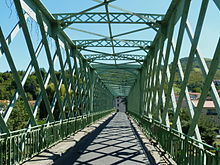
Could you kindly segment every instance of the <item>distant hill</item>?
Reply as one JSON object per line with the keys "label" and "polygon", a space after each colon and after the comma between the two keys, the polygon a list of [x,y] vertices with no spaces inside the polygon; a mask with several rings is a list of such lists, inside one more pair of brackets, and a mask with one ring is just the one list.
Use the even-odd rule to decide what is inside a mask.
{"label": "distant hill", "polygon": [[[190,76],[190,78],[191,76],[190,81],[203,81],[203,77],[202,73],[201,68],[197,59],[195,58],[194,57],[193,64]],[[186,68],[187,63],[188,59],[188,57],[183,57],[185,58],[181,58],[180,60],[183,70],[187,69]],[[215,79],[214,77],[215,80],[220,80],[220,63],[218,66],[218,69],[215,75]],[[212,59],[208,58],[205,58],[206,63],[209,69]],[[196,74],[198,75],[195,75]]]}
{"label": "distant hill", "polygon": [[[185,58],[181,58],[180,61],[182,65],[183,69],[185,69],[187,64],[188,58],[189,57],[183,57]],[[195,56],[193,63],[193,68],[200,68],[199,62],[198,61],[196,57]],[[212,59],[208,58],[205,58],[206,63],[208,67],[210,66]],[[219,63],[218,69],[220,69],[220,65]]]}
{"label": "distant hill", "polygon": [[[188,82],[188,87],[189,91],[196,92],[201,92],[205,78],[201,70],[199,63],[195,57],[194,59]],[[178,70],[177,68],[175,75],[175,84],[176,92],[177,94],[180,89],[177,88],[180,88],[182,83],[179,76]],[[185,70],[187,65],[188,57],[183,57],[185,58],[181,58],[180,61],[183,69],[183,73]],[[218,65],[218,71],[217,69],[216,73],[214,77],[214,80],[220,80],[220,65]],[[212,59],[208,58],[205,58],[206,63],[209,69]],[[220,86],[216,86],[218,87],[216,88],[220,90]],[[170,67],[171,69],[172,64],[171,62]],[[174,90],[175,92],[175,89]]]}
{"label": "distant hill", "polygon": [[[190,76],[188,84],[191,85],[198,86],[198,84],[202,84],[204,81],[204,77],[200,68],[199,62],[198,62],[196,58],[194,58],[194,60],[191,72],[190,71]],[[180,61],[182,65],[183,71],[185,70],[187,64],[188,58],[189,57],[184,57],[186,58],[181,58]],[[215,75],[214,79],[216,80],[220,80],[220,66],[219,64],[218,69]],[[206,63],[209,69],[212,59],[208,58],[205,58]],[[181,83],[180,81],[178,72],[177,71],[175,78],[176,83],[178,80]],[[194,85],[195,84],[197,85]]]}

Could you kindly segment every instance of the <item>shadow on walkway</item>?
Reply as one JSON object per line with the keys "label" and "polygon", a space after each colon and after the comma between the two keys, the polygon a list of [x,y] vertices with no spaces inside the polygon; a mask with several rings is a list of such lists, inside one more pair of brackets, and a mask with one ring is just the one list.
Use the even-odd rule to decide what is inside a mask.
{"label": "shadow on walkway", "polygon": [[54,162],[55,165],[65,164],[66,165],[74,164],[97,165],[123,164],[127,165],[150,164],[149,161],[142,148],[137,137],[136,138],[135,133],[125,113],[119,111],[117,114],[110,118],[102,124],[94,131],[90,134],[85,137],[72,148],[65,154]]}

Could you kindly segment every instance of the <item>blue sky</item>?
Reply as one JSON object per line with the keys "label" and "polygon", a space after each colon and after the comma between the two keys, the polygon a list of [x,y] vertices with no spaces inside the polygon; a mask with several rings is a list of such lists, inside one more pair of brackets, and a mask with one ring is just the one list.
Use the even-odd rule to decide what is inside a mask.
{"label": "blue sky", "polygon": [[[219,11],[214,4],[212,0],[210,0],[208,11],[206,17],[205,22],[200,40],[199,45],[205,57],[211,58],[215,49],[218,38],[219,40],[220,32],[219,28],[220,26],[220,15]],[[133,12],[146,13],[158,14],[162,14],[166,13],[166,11],[171,1],[172,0],[153,0],[149,1],[143,0],[117,0],[111,4],[115,5]],[[42,0],[43,3],[48,9],[51,13],[74,12],[79,12],[93,6],[99,4],[93,0],[79,0],[81,1],[65,0],[62,1],[58,0]],[[10,49],[16,66],[18,70],[24,70],[28,64],[30,58],[25,44],[23,35],[21,30],[10,46]],[[0,13],[1,17],[0,22],[1,27],[5,36],[7,36],[17,22],[18,20],[13,4],[13,0],[0,0]],[[73,27],[85,30],[98,33],[104,35],[108,35],[108,30],[107,25],[99,25],[101,24],[89,25],[85,24],[81,25],[78,24]],[[193,28],[195,28],[197,18],[201,2],[197,0],[192,0],[189,16],[189,20]],[[125,36],[121,39],[140,39],[153,40],[155,32],[149,31],[144,31],[131,35]],[[138,26],[126,25],[112,25],[113,29],[113,34],[118,34],[127,31],[128,27],[131,30],[137,29],[143,27],[143,25]],[[68,33],[71,39],[78,39],[101,38],[96,36],[90,35],[80,32],[67,30],[66,32]],[[29,24],[30,32],[33,38],[33,43],[38,43],[40,39],[39,30],[34,22],[30,20]],[[0,57],[0,71],[5,71],[9,69],[8,65],[4,57]],[[40,63],[40,67],[47,67],[46,59],[43,51],[40,56],[39,61],[43,61]],[[188,46],[184,46],[181,51],[181,57],[185,57],[187,53],[189,48]],[[94,10],[94,12],[100,12],[105,11],[105,7],[101,7]],[[188,45],[189,41],[185,36],[183,44]],[[113,8],[109,7],[110,12],[119,12]],[[111,48],[105,51],[112,52]],[[144,52],[135,52],[138,54],[142,54]],[[120,53],[123,49],[117,49]]]}

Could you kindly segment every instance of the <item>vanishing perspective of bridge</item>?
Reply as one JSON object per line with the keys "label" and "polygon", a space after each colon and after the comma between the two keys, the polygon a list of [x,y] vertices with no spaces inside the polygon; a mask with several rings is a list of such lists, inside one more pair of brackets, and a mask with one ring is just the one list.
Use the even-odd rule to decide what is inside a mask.
{"label": "vanishing perspective of bridge", "polygon": [[[179,164],[220,165],[220,150],[204,142],[199,125],[204,105],[209,95],[213,103],[219,120],[220,116],[220,100],[217,88],[213,81],[219,68],[220,54],[219,26],[216,38],[209,42],[208,36],[209,32],[202,30],[212,25],[208,23],[210,16],[209,5],[214,8],[217,14],[212,19],[220,18],[220,0],[172,0],[164,14],[133,12],[113,4],[119,0],[93,0],[97,4],[79,12],[71,13],[51,13],[40,0],[12,0],[12,4],[18,21],[12,29],[4,29],[4,24],[0,25],[0,61],[4,59],[14,80],[16,88],[5,109],[0,116],[0,164],[21,164],[53,146],[74,135],[84,128],[105,118],[106,126],[94,140],[91,144],[102,147],[90,156],[82,156],[94,151],[94,146],[88,145],[86,149],[80,151],[78,158],[70,163],[71,156],[58,158],[57,163],[72,164],[98,164],[154,164],[148,156],[151,151],[147,154],[139,152],[138,145],[143,148],[140,137],[131,125],[130,120],[137,124],[147,138],[153,139],[169,158]],[[203,78],[202,86],[197,105],[193,104],[188,86],[192,69],[195,59],[202,74]],[[26,113],[28,117],[25,127],[19,130],[13,130],[9,127],[9,123],[18,101],[22,101]],[[33,73],[37,76],[38,89],[36,100],[31,105],[27,92],[24,87],[28,79]],[[183,124],[181,115],[183,102],[185,103],[190,124],[188,130],[183,130]],[[205,43],[206,47],[212,47],[209,56],[213,58],[208,65],[199,47],[201,42]],[[21,74],[16,64],[20,59],[25,65],[26,70]],[[119,98],[123,102],[126,113],[121,111],[116,102]],[[43,110],[46,115],[43,122],[39,122],[39,112]],[[142,39],[137,33],[146,34],[153,37]],[[106,27],[106,35],[99,31],[98,26]],[[187,57],[187,61],[184,67],[180,61],[181,57]],[[83,34],[81,39],[75,38],[74,31]],[[48,87],[53,85],[54,93],[49,96]],[[178,98],[175,90],[177,78],[179,85]],[[92,25],[97,26],[91,26],[91,30],[86,30],[82,27]],[[120,146],[123,140],[127,142],[125,146]],[[113,141],[118,141],[117,145],[113,146]],[[151,1],[146,1],[146,5],[150,5]],[[105,145],[111,149],[102,149]],[[123,30],[117,31],[123,25]],[[41,71],[44,67],[45,74]],[[198,4],[192,7],[193,3]],[[72,5],[77,2],[72,1]]]}

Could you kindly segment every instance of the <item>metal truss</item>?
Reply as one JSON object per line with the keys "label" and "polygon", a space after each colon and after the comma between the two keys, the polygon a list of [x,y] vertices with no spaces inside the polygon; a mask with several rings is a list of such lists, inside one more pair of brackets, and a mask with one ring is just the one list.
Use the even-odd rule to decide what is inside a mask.
{"label": "metal truss", "polygon": [[[220,55],[220,40],[217,41],[211,64],[208,68],[204,58],[202,56],[198,46],[199,40],[202,34],[201,33],[207,11],[209,0],[202,0],[199,9],[199,15],[195,29],[195,34],[191,28],[188,20],[189,18],[188,14],[190,11],[190,0],[186,0],[184,1],[173,1],[164,18],[164,22],[156,36],[144,61],[137,80],[131,90],[128,97],[128,109],[131,113],[143,126],[147,130],[149,134],[153,134],[166,151],[169,150],[170,154],[174,157],[178,164],[190,163],[189,161],[191,157],[188,152],[190,147],[183,149],[187,151],[182,153],[181,152],[182,158],[178,158],[177,153],[172,151],[178,148],[176,145],[170,145],[173,141],[168,142],[170,138],[175,138],[178,142],[188,138],[187,142],[181,145],[193,146],[188,142],[197,140],[197,149],[193,149],[193,153],[197,152],[204,153],[207,149],[207,145],[203,143],[199,128],[199,122],[208,93],[210,92],[219,119],[220,117],[220,99],[213,81],[216,72],[219,64]],[[194,106],[190,97],[189,90],[187,86],[195,57],[198,62],[204,78],[204,83],[197,107]],[[189,40],[189,50],[187,64],[184,70],[180,61],[181,48],[185,47],[187,45],[183,45],[184,33],[186,33]],[[185,102],[187,106],[186,111],[190,119],[189,129],[183,133],[181,119],[180,115],[183,110],[182,103]],[[216,162],[209,152],[204,155],[202,154],[198,154],[201,159],[201,164],[210,164]],[[178,94],[174,91],[176,72],[178,71],[179,80],[181,83],[180,91]],[[179,33],[175,42],[174,30],[175,30]],[[179,20],[180,25],[179,27],[175,26]],[[215,3],[219,10],[219,3],[215,2]],[[179,160],[184,157],[185,161]],[[172,65],[169,64],[169,60],[171,60]],[[180,135],[176,136],[177,131]],[[166,140],[162,139],[167,136]]]}
{"label": "metal truss", "polygon": [[[27,128],[30,130],[37,125],[36,119],[40,103],[44,101],[46,110],[48,115],[47,118],[47,124],[55,123],[54,113],[55,105],[58,104],[60,116],[58,120],[61,121],[79,115],[83,115],[99,111],[104,106],[100,107],[104,100],[106,107],[103,109],[110,109],[112,106],[112,101],[113,96],[94,70],[91,66],[78,51],[73,43],[63,31],[58,32],[56,27],[52,26],[53,22],[56,22],[39,1],[19,0],[15,0],[14,2],[18,15],[19,19],[18,23],[6,39],[0,28],[0,33],[1,53],[5,56],[9,65],[17,86],[17,90],[14,95],[4,115],[0,115],[0,127],[2,133],[8,133],[11,131],[7,126],[7,122],[11,115],[18,99],[22,99],[24,103],[25,109],[29,117],[29,121],[27,121]],[[31,60],[21,80],[20,79],[15,64],[12,58],[13,55],[8,47],[21,29],[24,35],[24,42],[27,46]],[[28,103],[27,94],[24,90],[24,85],[34,68],[39,83],[40,91],[35,104],[32,109]],[[28,17],[37,23],[39,25],[41,40],[35,50],[33,43],[27,24],[27,19]],[[49,67],[46,75],[43,79],[39,66],[38,56],[42,51],[44,47]],[[50,82],[54,84],[55,92],[52,101],[48,99],[48,95],[46,89]],[[60,66],[60,77],[56,77],[54,65],[57,61]],[[55,54],[51,54],[53,48],[50,47],[49,42],[49,37],[55,45],[56,50]],[[66,92],[62,100],[60,94],[61,86],[64,86]],[[111,99],[105,99],[108,97],[102,97],[107,94]],[[94,104],[96,100],[100,103],[98,105]],[[72,78],[67,77],[68,74],[72,75]],[[94,102],[94,94],[97,97]],[[66,111],[66,107],[69,107],[69,111]],[[93,89],[99,87],[98,91]]]}
{"label": "metal truss", "polygon": [[[61,25],[65,27],[71,25],[69,24],[78,23],[114,23],[133,24],[149,24],[154,26],[157,27],[159,26],[159,22],[163,19],[164,15],[159,14],[155,14],[137,13],[133,14],[127,13],[108,13],[108,14],[104,13],[61,13],[57,14],[53,14],[53,15],[61,24]],[[109,15],[109,19],[108,20],[108,15]]]}
{"label": "metal truss", "polygon": [[102,81],[103,81],[111,92],[113,92],[114,96],[127,96],[129,93],[131,87],[134,83],[137,77],[140,67],[140,65],[138,65],[132,64],[134,65],[126,64],[119,65],[107,64],[92,64],[92,68],[93,67],[97,70],[98,76],[99,74]]}
{"label": "metal truss", "polygon": [[108,40],[73,40],[74,43],[79,47],[113,47],[111,46],[118,47],[141,47],[145,49],[148,49],[152,42],[151,41],[141,40],[112,40],[114,41]]}
{"label": "metal truss", "polygon": [[113,56],[115,55],[111,55],[95,54],[84,54],[85,58],[92,62],[92,61],[97,60],[115,60],[113,59],[120,60],[132,60],[136,61],[141,62],[143,61],[146,55],[142,55],[128,54],[121,54],[117,55]]}
{"label": "metal truss", "polygon": [[[108,110],[113,108],[113,99],[118,96],[127,96],[128,104],[128,111],[151,136],[157,140],[164,149],[175,159],[178,164],[194,164],[189,161],[198,158],[197,164],[217,164],[220,158],[218,150],[203,143],[199,127],[199,122],[207,96],[210,94],[216,109],[218,118],[220,118],[220,99],[213,80],[218,68],[220,59],[220,40],[217,41],[210,66],[208,67],[198,45],[208,8],[209,0],[202,0],[194,33],[190,27],[189,18],[191,0],[173,0],[165,15],[155,14],[133,13],[111,5],[114,0],[104,1],[94,0],[100,3],[78,13],[70,13],[50,14],[39,0],[13,0],[19,21],[6,38],[0,27],[0,55],[5,57],[17,88],[4,114],[0,116],[0,150],[0,164],[18,164],[73,133],[95,120],[112,112]],[[21,30],[24,36],[22,40],[27,50],[30,60],[22,77],[20,76],[13,59],[14,51],[10,45]],[[191,102],[188,86],[191,71],[194,61],[195,57],[201,69],[204,80],[200,98],[196,107]],[[15,131],[9,129],[8,122],[19,99],[24,102],[24,108],[29,118],[24,129]],[[38,80],[39,91],[34,107],[30,106],[26,91],[24,87],[33,70]],[[108,36],[70,27],[79,23],[83,24],[88,23],[107,24]],[[156,35],[153,41],[136,39],[122,39],[118,37],[142,31],[153,29]],[[145,27],[126,31],[120,34],[114,35],[112,24],[141,24]],[[65,27],[97,37],[95,39],[75,40],[67,35]],[[188,130],[184,132],[181,118],[182,104],[185,100],[186,106],[186,112],[190,119],[190,124]],[[188,38],[188,60],[184,69],[180,61],[181,51],[185,47],[184,42],[185,33]],[[28,24],[29,19],[35,22],[39,30],[40,41],[34,42]],[[43,101],[47,115],[44,126],[38,124],[37,115]],[[41,72],[39,57],[42,53],[49,66],[44,77]],[[179,94],[175,90],[175,79],[177,75],[181,83]],[[46,88],[52,84],[55,92],[50,97]],[[105,12],[89,12],[101,6],[105,7]],[[110,7],[121,10],[121,12],[110,13]],[[220,4],[218,0],[213,0],[216,7],[220,11]],[[59,76],[56,75],[55,64],[59,64]],[[134,54],[139,51],[143,51],[146,55]],[[104,51],[111,46],[111,52]],[[87,51],[94,54],[82,54]],[[60,116],[54,115],[57,110]],[[51,141],[51,134],[55,137]],[[120,50],[121,47],[128,50]],[[34,150],[30,146],[35,146]]]}
{"label": "metal truss", "polygon": [[[115,48],[116,47],[140,47],[143,49],[148,49],[150,45],[149,46],[150,42],[143,41],[139,41],[125,40],[115,39],[116,36],[120,36],[130,34],[139,31],[143,30],[141,29],[140,29],[136,31],[131,31],[126,33],[113,36],[112,32],[112,28],[111,24],[114,23],[118,23],[147,24],[151,29],[152,27],[155,31],[159,27],[159,23],[158,22],[162,20],[163,16],[164,15],[151,14],[129,13],[109,13],[108,5],[106,2],[105,4],[101,3],[106,6],[105,7],[106,13],[86,13],[82,12],[78,13],[58,14],[54,14],[54,16],[60,23],[63,28],[69,26],[74,23],[106,23],[108,24],[109,34],[109,38],[108,36],[104,36],[104,38],[106,39],[100,39],[100,41],[91,40],[83,41],[75,41],[78,47],[79,46],[83,48],[80,48],[85,50],[84,47],[112,47],[112,53],[116,55]],[[116,64],[116,58],[117,57],[113,56],[115,64]],[[120,52],[122,53],[118,53],[116,54],[126,53],[128,52]],[[76,28],[68,27],[71,29],[75,29]],[[103,35],[98,34],[98,36],[103,36]],[[89,32],[91,34],[95,34],[90,32]],[[106,40],[107,37],[108,40]],[[95,51],[90,51],[93,52]]]}

